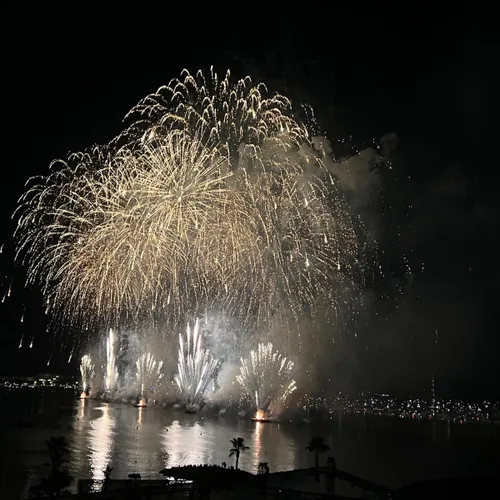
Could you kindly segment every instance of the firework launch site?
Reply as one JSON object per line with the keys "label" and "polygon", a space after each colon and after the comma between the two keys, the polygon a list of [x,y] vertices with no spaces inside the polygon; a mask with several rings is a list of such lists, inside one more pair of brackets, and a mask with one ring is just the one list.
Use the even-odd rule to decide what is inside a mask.
{"label": "firework launch site", "polygon": [[[398,323],[402,310],[422,318],[422,302],[433,312],[437,300],[421,298],[418,280],[427,265],[413,247],[420,234],[412,230],[413,202],[394,167],[399,137],[390,131],[357,147],[342,138],[329,138],[313,108],[271,88],[262,81],[209,68],[193,72],[186,70],[143,97],[124,114],[122,123],[102,144],[89,144],[50,163],[48,170],[28,178],[13,212],[9,237],[0,252],[11,264],[0,299],[11,321],[20,326],[14,352],[37,361],[37,371],[63,371],[79,378],[76,383],[47,373],[25,380],[4,380],[0,394],[6,402],[5,428],[23,428],[24,437],[11,436],[11,450],[24,450],[19,462],[40,484],[30,493],[59,495],[74,477],[89,477],[79,483],[80,494],[114,499],[113,486],[139,498],[170,497],[209,498],[212,487],[207,471],[221,483],[245,483],[245,494],[273,498],[305,498],[298,485],[308,484],[309,498],[338,497],[337,479],[379,498],[392,498],[395,488],[453,466],[462,471],[494,470],[471,462],[464,442],[469,438],[493,465],[495,448],[483,445],[499,438],[500,404],[477,395],[475,402],[447,396],[440,359],[456,377],[458,362],[443,355],[440,329],[451,331],[447,321],[413,325],[409,315]],[[400,389],[399,374],[416,379],[397,397],[387,394],[384,383]],[[51,474],[44,479],[41,450],[46,443],[51,459]],[[340,460],[361,477],[337,469],[336,459]],[[380,455],[391,465],[387,474],[379,464]],[[398,369],[386,366],[389,351]],[[377,485],[384,478],[394,491]],[[390,232],[383,224],[397,218]],[[398,335],[389,333],[389,317]],[[400,356],[398,350],[404,343],[408,352]],[[241,465],[258,475],[238,470]],[[57,428],[61,436],[47,435]]]}

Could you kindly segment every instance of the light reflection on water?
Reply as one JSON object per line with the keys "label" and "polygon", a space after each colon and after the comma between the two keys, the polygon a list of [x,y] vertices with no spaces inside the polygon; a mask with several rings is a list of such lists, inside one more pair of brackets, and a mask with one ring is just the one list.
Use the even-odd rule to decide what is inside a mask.
{"label": "light reflection on water", "polygon": [[104,479],[104,471],[106,467],[111,460],[114,442],[116,419],[110,413],[109,404],[95,409],[102,411],[102,415],[96,419],[92,421],[88,433],[88,448],[90,452],[89,460],[92,477],[95,481]]}
{"label": "light reflection on water", "polygon": [[165,465],[166,468],[194,464],[213,463],[213,452],[210,448],[213,443],[213,434],[209,428],[203,433],[204,428],[197,422],[192,425],[181,425],[178,420],[174,420],[163,432],[163,437],[162,442],[167,459]]}
{"label": "light reflection on water", "polygon": [[164,468],[194,464],[223,464],[234,465],[233,459],[229,459],[230,440],[235,437],[243,437],[250,450],[240,455],[240,468],[256,473],[259,462],[268,462],[273,471],[291,469],[298,466],[296,459],[296,445],[292,437],[283,432],[277,424],[265,424],[233,419],[209,418],[156,408],[135,408],[125,405],[105,404],[88,400],[79,400],[72,433],[69,437],[71,448],[71,470],[76,477],[90,477],[98,482],[104,478],[104,470],[108,464],[113,468],[112,478],[125,478],[132,472],[140,473],[144,478],[159,478],[158,472]]}
{"label": "light reflection on water", "polygon": [[252,449],[251,449],[253,461],[254,462],[260,463],[259,460],[262,448],[262,440],[263,426],[264,424],[260,422],[256,422],[255,424],[254,441],[254,445]]}
{"label": "light reflection on water", "polygon": [[402,434],[392,430],[384,432],[347,427],[340,429],[337,424],[312,425],[299,427],[286,424],[258,423],[227,416],[223,418],[184,414],[183,412],[151,407],[142,409],[120,404],[107,404],[87,399],[74,402],[72,415],[64,418],[60,430],[37,428],[23,430],[21,437],[24,443],[24,462],[33,475],[30,480],[33,484],[46,473],[46,456],[45,441],[50,435],[65,434],[70,445],[70,472],[76,478],[103,479],[106,465],[113,467],[112,478],[127,478],[128,474],[136,472],[147,478],[159,479],[161,469],[178,465],[227,462],[228,466],[234,465],[234,458],[229,458],[230,440],[235,437],[243,437],[250,449],[240,456],[240,468],[255,473],[260,462],[267,462],[271,472],[312,466],[315,457],[304,449],[313,435],[323,435],[332,450],[320,458],[325,462],[328,455],[336,457],[339,468],[369,480],[393,487],[433,477],[444,477],[466,475],[494,475],[500,468],[500,440],[482,439],[442,439],[434,441],[417,428]]}

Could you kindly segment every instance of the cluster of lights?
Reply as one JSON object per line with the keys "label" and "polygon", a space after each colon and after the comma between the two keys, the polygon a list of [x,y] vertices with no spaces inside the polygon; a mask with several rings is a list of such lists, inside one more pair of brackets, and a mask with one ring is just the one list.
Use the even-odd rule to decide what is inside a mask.
{"label": "cluster of lights", "polygon": [[[436,398],[433,403],[423,398],[399,398],[385,394],[361,394],[357,395],[339,392],[337,396],[315,396],[306,394],[297,401],[297,409],[307,411],[308,409],[326,411],[331,415],[338,411],[355,414],[390,417],[402,419],[432,419],[465,423],[477,422],[490,423],[500,423],[500,402],[493,402],[485,400],[480,402],[471,402],[455,399]],[[45,376],[0,380],[0,387],[11,389],[39,388],[48,387],[77,390],[79,386],[78,382],[63,381],[59,376],[49,376]],[[228,403],[239,405],[246,398],[229,396]]]}
{"label": "cluster of lights", "polygon": [[78,382],[71,382],[63,380],[58,376],[45,375],[45,376],[8,379],[0,381],[0,386],[9,389],[42,388],[47,387],[74,390],[78,388]]}
{"label": "cluster of lights", "polygon": [[442,398],[437,398],[432,402],[422,398],[415,398],[401,399],[385,394],[370,394],[352,395],[345,393],[339,393],[336,397],[330,397],[306,395],[298,401],[297,406],[305,410],[309,409],[326,410],[331,414],[337,411],[360,414],[400,418],[450,420],[456,422],[500,422],[500,403],[485,401],[475,403],[454,399],[447,400]]}

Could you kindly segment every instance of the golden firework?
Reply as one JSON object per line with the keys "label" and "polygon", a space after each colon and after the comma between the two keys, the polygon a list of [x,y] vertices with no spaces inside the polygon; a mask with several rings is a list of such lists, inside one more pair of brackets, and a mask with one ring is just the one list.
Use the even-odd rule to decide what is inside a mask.
{"label": "golden firework", "polygon": [[307,126],[296,120],[290,101],[282,95],[271,95],[263,84],[253,85],[249,77],[233,82],[228,72],[221,80],[214,71],[192,75],[187,72],[136,105],[125,119],[131,124],[109,146],[69,157],[68,161],[56,163],[47,177],[37,179],[20,200],[16,237],[18,258],[26,263],[29,281],[40,283],[49,310],[63,317],[82,320],[87,324],[96,320],[113,324],[149,315],[165,317],[176,323],[188,314],[199,314],[216,306],[244,322],[268,330],[269,323],[295,321],[304,315],[315,316],[319,310],[328,317],[334,317],[350,296],[364,263],[352,217],[336,180],[323,165],[324,152],[316,150]]}

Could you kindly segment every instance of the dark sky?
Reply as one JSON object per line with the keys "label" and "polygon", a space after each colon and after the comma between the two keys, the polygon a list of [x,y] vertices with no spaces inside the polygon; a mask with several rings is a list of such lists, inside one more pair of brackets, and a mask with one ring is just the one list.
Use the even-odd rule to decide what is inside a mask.
{"label": "dark sky", "polygon": [[[247,73],[296,100],[311,104],[327,137],[337,139],[352,136],[355,144],[367,144],[392,131],[400,137],[391,172],[382,172],[384,206],[379,221],[379,237],[387,269],[385,282],[366,290],[373,312],[360,345],[349,347],[349,354],[336,360],[334,369],[354,387],[409,392],[429,386],[432,372],[438,372],[443,392],[478,396],[500,392],[498,324],[496,317],[498,205],[496,195],[499,175],[497,150],[499,68],[498,43],[487,21],[456,9],[451,17],[431,18],[428,12],[398,11],[380,3],[370,12],[361,8],[332,11],[327,2],[314,2],[307,7],[263,15],[261,11],[231,18],[217,14],[217,21],[203,15],[190,25],[188,12],[157,21],[150,11],[143,22],[95,22],[51,17],[47,11],[31,15],[29,28],[20,25],[15,41],[9,34],[4,47],[4,120],[7,130],[4,152],[0,228],[2,241],[8,240],[12,230],[10,218],[27,177],[45,172],[51,159],[96,143],[108,142],[120,129],[123,116],[138,100],[179,74],[184,67],[195,70],[213,65],[221,71],[229,67],[237,77]],[[75,364],[67,365],[68,352],[52,349],[39,317],[35,314],[37,294],[19,295],[0,305],[0,373],[40,371],[53,351],[53,370],[76,371]],[[35,331],[36,348],[17,349],[22,332],[28,337]],[[407,256],[413,272],[411,279],[403,278],[403,256]],[[5,275],[11,275],[10,257],[4,254],[1,265]],[[25,323],[19,323],[24,303],[28,304]]]}

